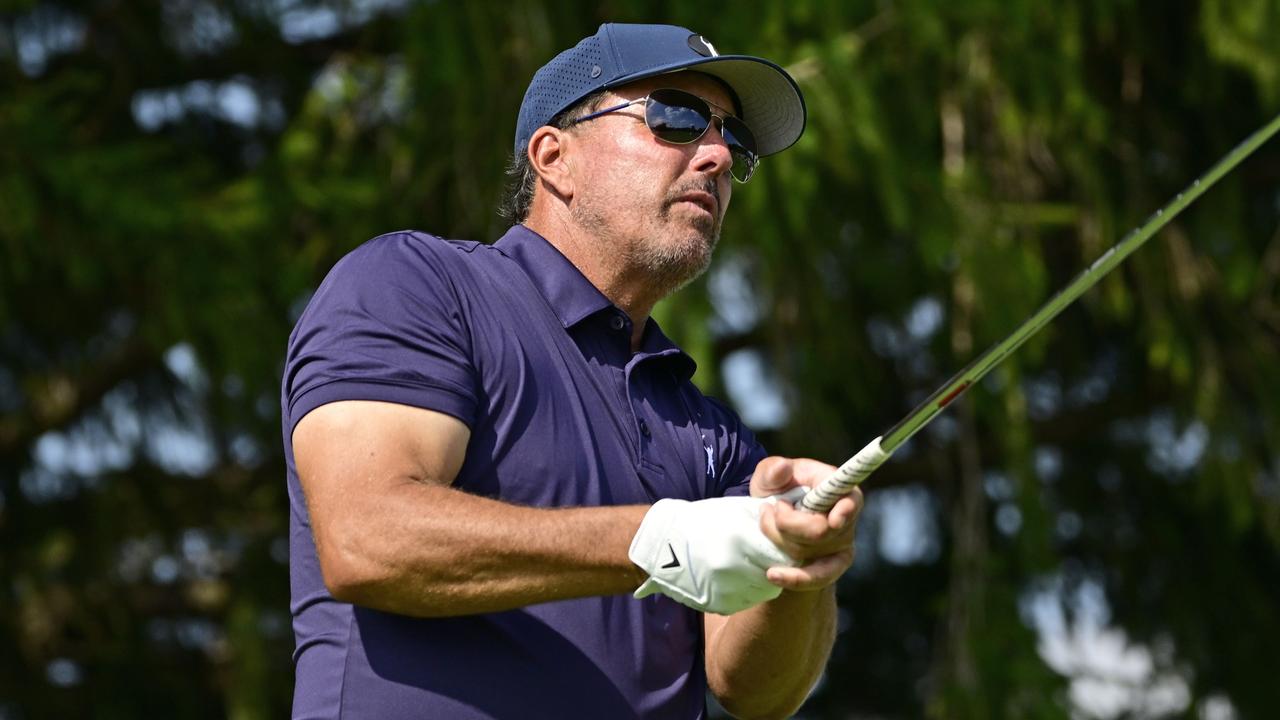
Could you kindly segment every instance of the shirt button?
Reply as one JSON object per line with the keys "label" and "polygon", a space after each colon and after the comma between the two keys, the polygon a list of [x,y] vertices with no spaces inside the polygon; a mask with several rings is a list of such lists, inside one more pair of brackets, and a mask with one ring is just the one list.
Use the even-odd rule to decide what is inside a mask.
{"label": "shirt button", "polygon": [[615,315],[610,318],[609,323],[611,327],[615,330],[622,330],[625,325],[625,321],[621,315]]}
{"label": "shirt button", "polygon": [[646,421],[642,418],[639,423],[640,433],[646,438],[651,438],[651,433]]}

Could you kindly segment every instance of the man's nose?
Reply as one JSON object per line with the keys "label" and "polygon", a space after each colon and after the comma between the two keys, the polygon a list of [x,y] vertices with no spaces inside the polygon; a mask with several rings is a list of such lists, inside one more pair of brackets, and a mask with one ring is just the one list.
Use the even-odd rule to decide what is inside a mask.
{"label": "man's nose", "polygon": [[694,169],[711,174],[719,175],[728,172],[732,165],[732,155],[722,133],[723,122],[719,117],[713,117],[711,125],[697,143],[698,149],[696,154],[697,162]]}

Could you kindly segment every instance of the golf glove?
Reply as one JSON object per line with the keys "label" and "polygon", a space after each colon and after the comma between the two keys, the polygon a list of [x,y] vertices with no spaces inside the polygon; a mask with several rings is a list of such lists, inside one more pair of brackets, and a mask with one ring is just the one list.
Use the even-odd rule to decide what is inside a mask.
{"label": "golf glove", "polygon": [[782,589],[766,581],[765,572],[771,566],[796,564],[761,532],[759,522],[761,506],[772,500],[747,497],[721,497],[691,502],[673,499],[663,499],[654,504],[645,516],[630,546],[629,558],[651,576],[633,594],[638,598],[661,593],[697,610],[725,615],[737,612],[777,597]]}

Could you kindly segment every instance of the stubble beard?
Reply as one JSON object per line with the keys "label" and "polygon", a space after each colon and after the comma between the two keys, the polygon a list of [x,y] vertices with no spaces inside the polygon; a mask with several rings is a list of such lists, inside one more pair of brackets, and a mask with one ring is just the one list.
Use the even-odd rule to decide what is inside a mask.
{"label": "stubble beard", "polygon": [[[617,214],[591,201],[576,203],[571,213],[580,227],[588,228],[595,232],[605,248],[617,254],[616,260],[631,273],[643,273],[656,298],[665,297],[687,285],[707,270],[720,235],[720,194],[714,180],[688,182],[672,189],[663,200],[656,216],[642,228],[618,227]],[[717,210],[713,217],[700,216],[691,223],[673,218],[672,212],[679,196],[694,190],[704,191],[716,198]]]}

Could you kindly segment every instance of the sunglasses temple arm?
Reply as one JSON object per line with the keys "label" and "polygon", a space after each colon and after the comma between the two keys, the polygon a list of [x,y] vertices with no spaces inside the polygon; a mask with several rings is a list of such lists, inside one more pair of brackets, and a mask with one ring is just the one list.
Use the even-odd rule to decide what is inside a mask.
{"label": "sunglasses temple arm", "polygon": [[604,109],[596,111],[587,115],[575,119],[569,124],[571,125],[583,122],[620,110],[632,105],[646,101],[647,97],[634,100]]}

